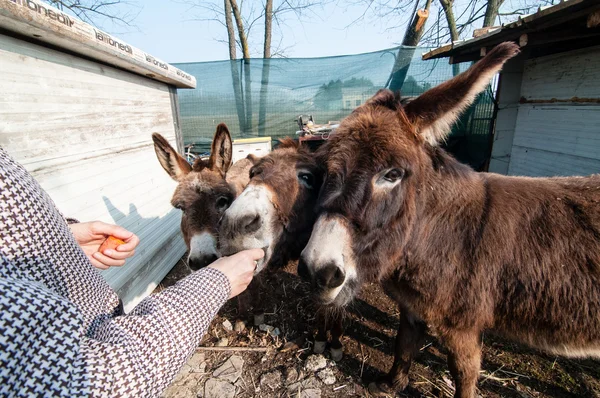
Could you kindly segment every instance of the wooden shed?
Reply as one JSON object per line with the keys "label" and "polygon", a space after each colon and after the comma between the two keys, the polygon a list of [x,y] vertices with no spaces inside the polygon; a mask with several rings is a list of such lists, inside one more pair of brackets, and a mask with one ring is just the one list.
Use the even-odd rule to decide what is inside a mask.
{"label": "wooden shed", "polygon": [[125,266],[102,272],[106,279],[119,294],[128,310],[152,291],[185,252],[185,246],[179,232],[180,211],[172,208],[170,201],[175,185],[157,162],[150,133],[159,132],[182,152],[176,88],[195,88],[195,79],[182,71],[39,0],[0,0],[0,145],[31,172],[65,215],[82,221],[97,220],[118,224],[136,233],[141,240],[137,253]]}
{"label": "wooden shed", "polygon": [[569,0],[554,6],[541,9],[510,24],[477,32],[478,37],[444,46],[424,54],[423,59],[450,57],[451,63],[477,60],[497,44],[506,41],[514,41],[520,44],[522,52],[519,56],[507,62],[499,77],[497,100],[497,113],[489,166],[489,171],[503,174],[533,176],[556,176],[587,175],[600,172],[600,2],[596,0]]}

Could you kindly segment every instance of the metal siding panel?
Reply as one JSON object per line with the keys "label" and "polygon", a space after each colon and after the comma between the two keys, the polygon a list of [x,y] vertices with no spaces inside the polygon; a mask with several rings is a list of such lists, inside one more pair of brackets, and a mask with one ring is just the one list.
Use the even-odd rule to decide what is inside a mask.
{"label": "metal siding panel", "polygon": [[124,301],[126,308],[130,309],[154,288],[184,253],[185,247],[179,231],[180,211],[171,208],[170,199],[176,184],[167,175],[157,161],[150,136],[152,132],[161,132],[175,147],[175,132],[170,93],[166,85],[125,72],[5,36],[0,36],[0,144],[33,174],[64,214],[82,220],[98,220],[117,223],[135,232],[141,240],[136,256],[128,261],[126,266],[105,271],[103,275]]}
{"label": "metal siding panel", "polygon": [[573,97],[600,99],[600,46],[548,56],[526,60],[522,86],[521,95],[528,100],[537,99],[549,100],[554,98],[559,99],[569,99]]}

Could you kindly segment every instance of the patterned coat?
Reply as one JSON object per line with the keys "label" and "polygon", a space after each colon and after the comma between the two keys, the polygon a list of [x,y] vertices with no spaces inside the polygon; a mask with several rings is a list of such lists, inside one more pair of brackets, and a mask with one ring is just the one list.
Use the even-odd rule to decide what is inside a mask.
{"label": "patterned coat", "polygon": [[230,286],[226,277],[215,269],[207,268],[194,273],[170,288],[147,298],[128,314],[123,314],[118,297],[93,267],[73,237],[67,224],[49,197],[29,174],[0,147],[0,396],[57,396],[148,397],[159,396],[193,352],[217,312],[229,296]]}

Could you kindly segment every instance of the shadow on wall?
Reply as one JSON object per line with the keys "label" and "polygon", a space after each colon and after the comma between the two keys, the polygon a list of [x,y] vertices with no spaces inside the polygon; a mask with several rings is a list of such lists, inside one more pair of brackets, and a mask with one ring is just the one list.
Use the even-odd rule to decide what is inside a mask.
{"label": "shadow on wall", "polygon": [[136,205],[130,202],[127,215],[118,209],[107,196],[102,196],[104,203],[115,224],[119,225],[137,234],[140,238],[140,243],[133,258],[129,259],[128,263],[122,268],[107,270],[107,279],[111,279],[111,284],[123,301],[126,312],[154,290],[185,252],[185,245],[181,236],[179,225],[180,221],[180,212],[173,208],[162,217],[149,217],[145,218],[141,216]]}

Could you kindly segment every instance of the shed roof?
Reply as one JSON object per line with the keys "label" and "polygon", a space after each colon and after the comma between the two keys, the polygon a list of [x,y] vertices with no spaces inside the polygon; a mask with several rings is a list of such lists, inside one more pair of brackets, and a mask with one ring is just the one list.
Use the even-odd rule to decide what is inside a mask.
{"label": "shed roof", "polygon": [[3,30],[15,33],[30,40],[49,44],[76,54],[127,70],[131,72],[181,88],[196,88],[196,82],[195,77],[145,52],[70,15],[40,0],[0,0],[0,32]]}
{"label": "shed roof", "polygon": [[568,0],[553,6],[539,8],[537,12],[521,17],[515,21],[502,26],[480,29],[475,32],[476,37],[447,44],[443,46],[423,54],[423,60],[446,57],[451,57],[449,62],[454,63],[477,60],[481,56],[485,54],[488,49],[504,41],[516,41],[523,47],[527,46],[533,50],[533,57],[568,49],[582,48],[600,43],[600,0]]}

